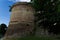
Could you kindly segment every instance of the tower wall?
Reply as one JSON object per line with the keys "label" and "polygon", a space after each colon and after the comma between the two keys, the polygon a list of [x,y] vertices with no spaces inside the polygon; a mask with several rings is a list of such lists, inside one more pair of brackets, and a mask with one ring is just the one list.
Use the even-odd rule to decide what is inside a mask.
{"label": "tower wall", "polygon": [[34,25],[34,15],[35,11],[33,7],[32,7],[30,3],[22,2],[18,3],[17,3],[12,6],[10,10],[11,10],[11,14],[9,26],[5,36],[24,36],[31,35],[33,33]]}

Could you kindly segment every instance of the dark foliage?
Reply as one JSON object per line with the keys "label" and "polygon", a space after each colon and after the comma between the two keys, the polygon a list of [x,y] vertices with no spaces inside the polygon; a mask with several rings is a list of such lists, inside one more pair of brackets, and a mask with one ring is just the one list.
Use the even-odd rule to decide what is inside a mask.
{"label": "dark foliage", "polygon": [[[59,0],[32,0],[33,1],[32,4],[33,4],[33,6],[35,9],[36,13],[35,13],[36,20],[35,21],[36,23],[38,23],[39,28],[42,25],[44,29],[48,29],[48,31],[49,33],[60,34],[60,29],[59,29],[60,28],[60,11],[59,10],[60,10],[60,1]],[[53,24],[58,23],[56,25]],[[45,21],[44,19],[46,19]],[[42,21],[41,20],[42,20]],[[41,21],[41,22],[40,21]]]}
{"label": "dark foliage", "polygon": [[1,27],[0,30],[2,35],[5,35],[6,29],[7,31],[7,26],[5,24],[1,24],[0,27]]}

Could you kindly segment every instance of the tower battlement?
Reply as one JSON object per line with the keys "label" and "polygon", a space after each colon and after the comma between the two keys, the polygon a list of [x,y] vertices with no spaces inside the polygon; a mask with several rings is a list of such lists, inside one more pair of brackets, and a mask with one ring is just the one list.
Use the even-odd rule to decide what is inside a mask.
{"label": "tower battlement", "polygon": [[12,8],[18,5],[27,5],[32,6],[30,2],[16,2],[18,3],[14,3],[10,8],[10,11],[12,11]]}

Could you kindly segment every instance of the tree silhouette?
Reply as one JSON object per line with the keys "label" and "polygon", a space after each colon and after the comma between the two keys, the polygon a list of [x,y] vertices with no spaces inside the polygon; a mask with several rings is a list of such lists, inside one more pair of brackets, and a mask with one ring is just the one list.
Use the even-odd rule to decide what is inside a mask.
{"label": "tree silhouette", "polygon": [[[43,28],[46,29],[46,28],[49,29],[48,32],[59,33],[59,30],[58,30],[60,27],[58,25],[60,25],[60,1],[58,0],[32,0],[32,4],[35,9],[36,12],[35,15],[36,20],[35,21],[39,26],[42,25],[43,25]],[[57,25],[53,25],[53,24],[57,23]],[[58,24],[58,22],[59,22],[59,23]],[[57,28],[57,26],[58,26],[58,27]]]}
{"label": "tree silhouette", "polygon": [[4,35],[7,29],[7,28],[6,24],[2,24],[0,25],[1,29],[1,34]]}

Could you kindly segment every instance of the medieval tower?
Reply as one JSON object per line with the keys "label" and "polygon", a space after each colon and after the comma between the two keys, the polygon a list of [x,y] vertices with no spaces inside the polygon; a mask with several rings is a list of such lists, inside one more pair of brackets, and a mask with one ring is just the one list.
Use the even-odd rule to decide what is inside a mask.
{"label": "medieval tower", "polygon": [[33,33],[34,25],[34,15],[35,11],[31,4],[32,3],[22,2],[18,2],[16,3],[10,8],[11,14],[9,26],[5,36],[7,37],[8,36],[12,36],[16,37],[17,36],[21,36],[19,37],[24,36],[31,35]]}

